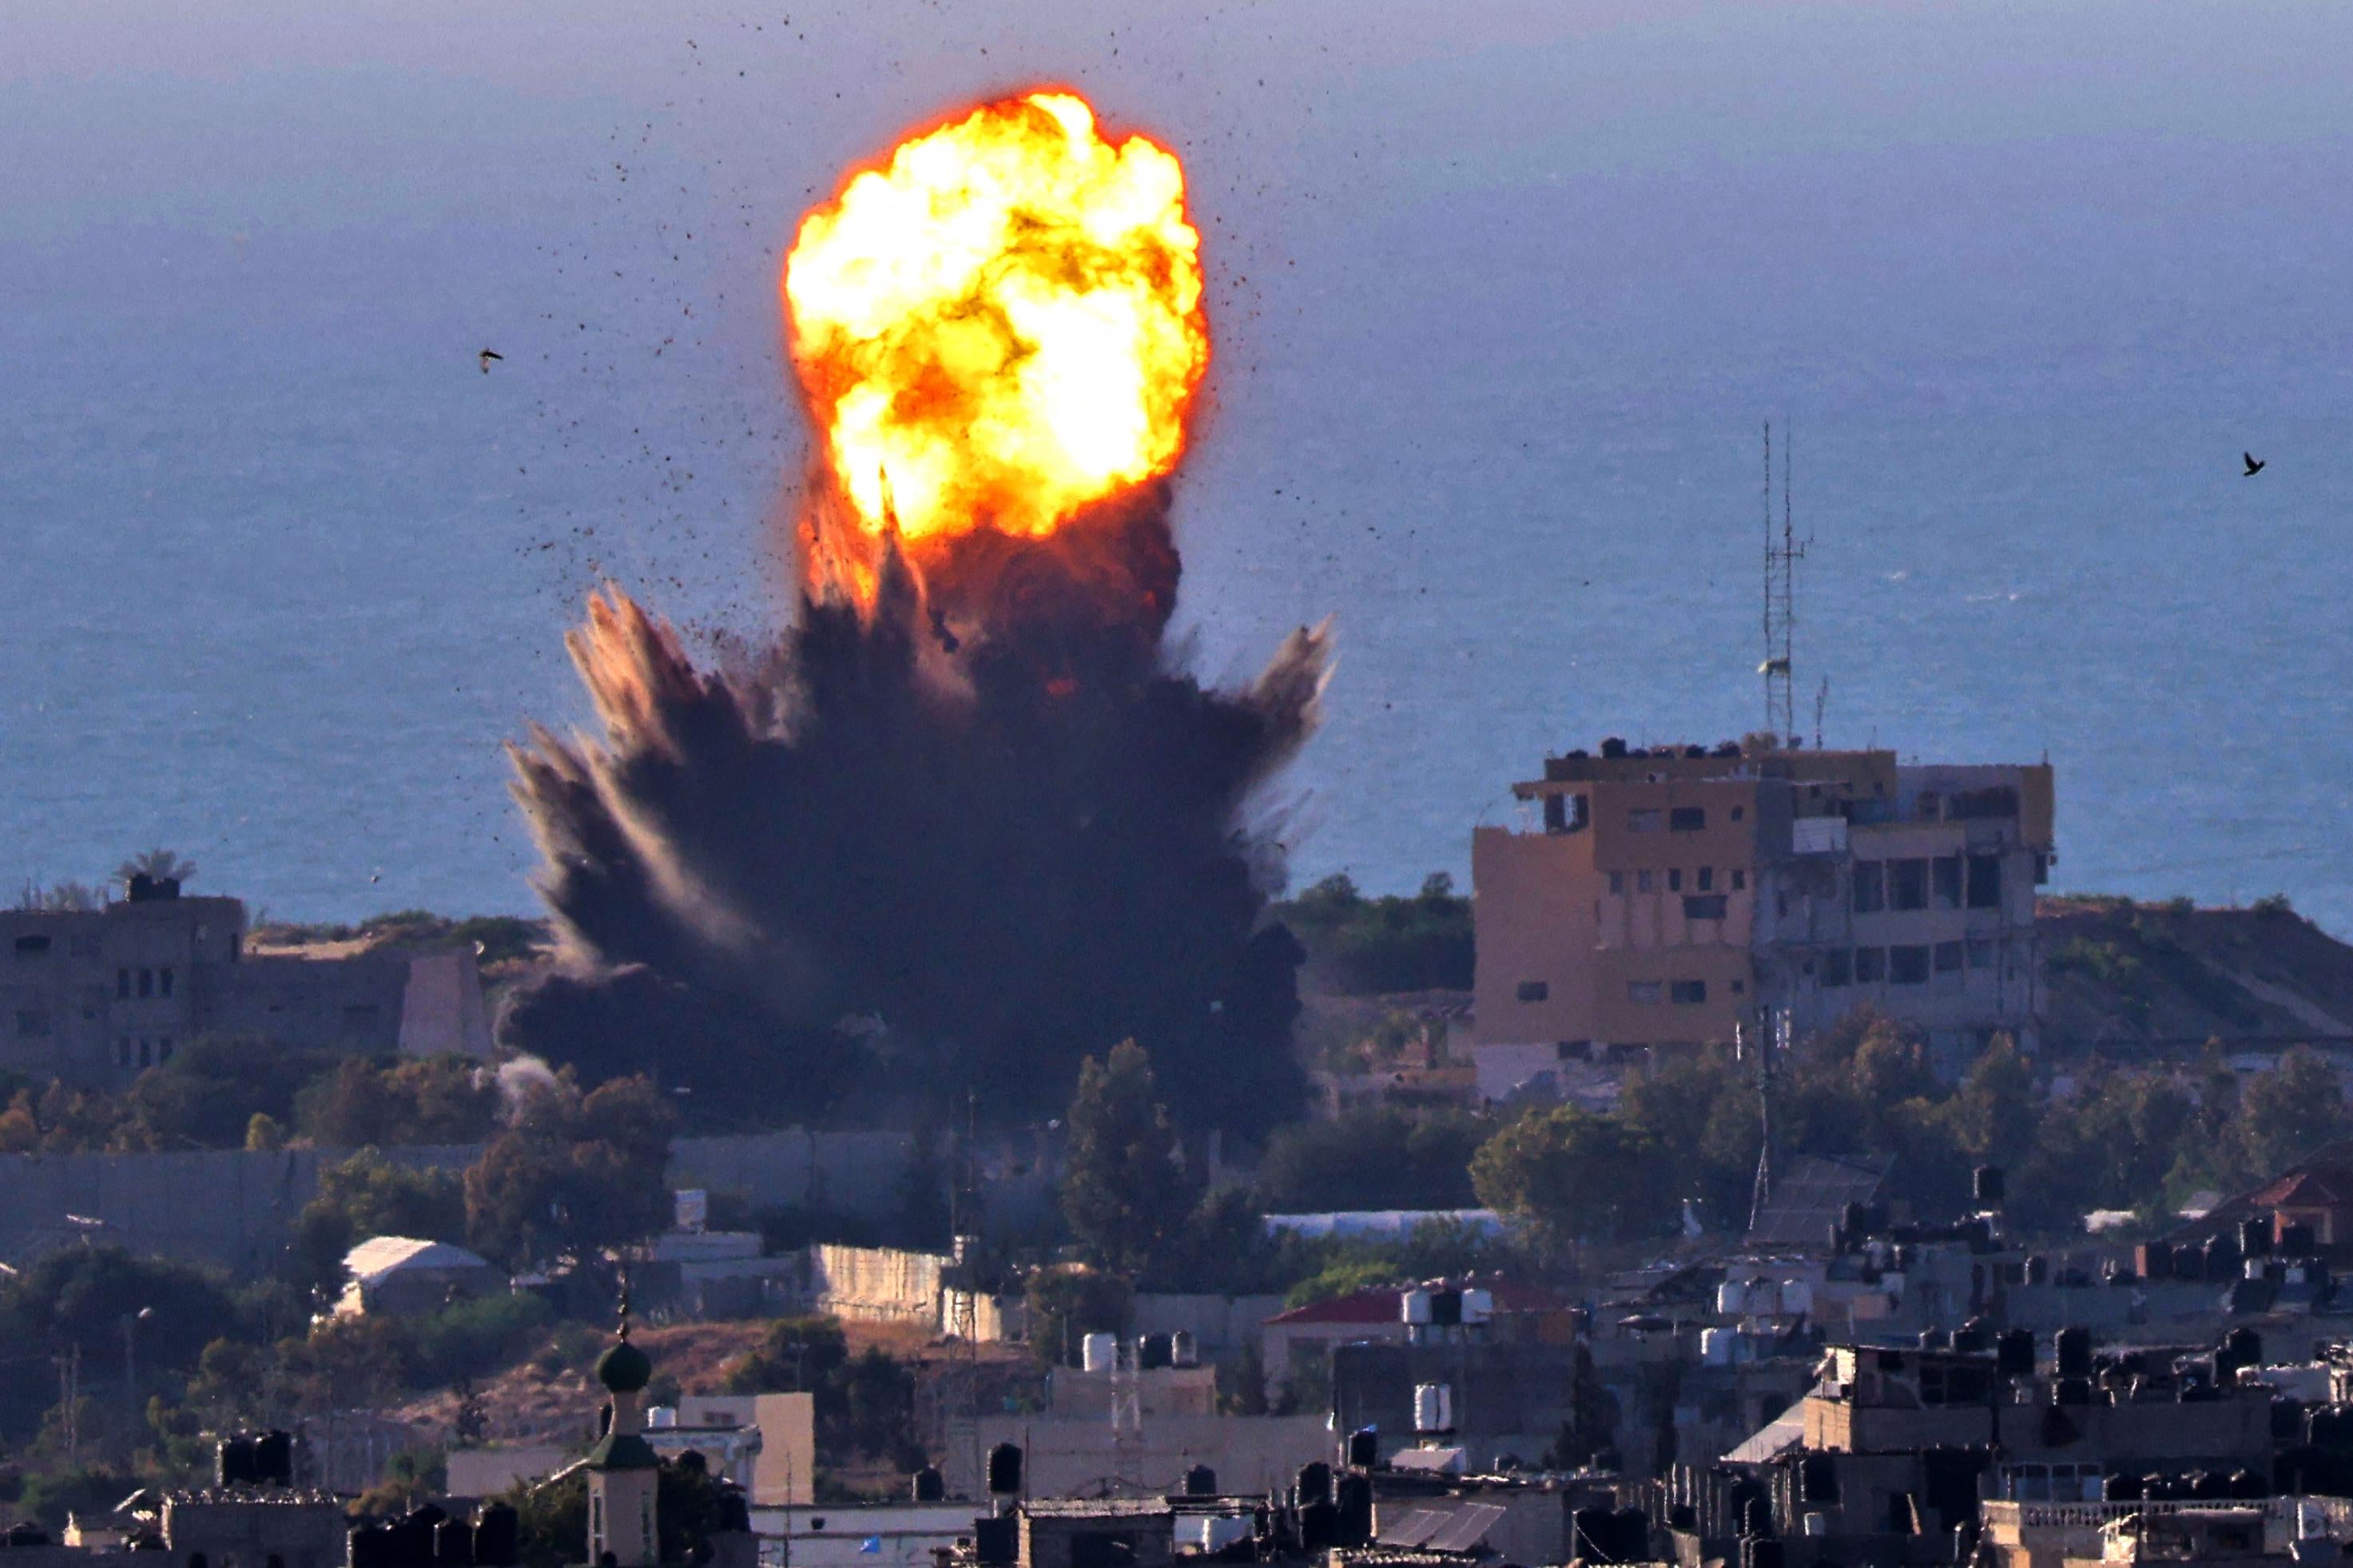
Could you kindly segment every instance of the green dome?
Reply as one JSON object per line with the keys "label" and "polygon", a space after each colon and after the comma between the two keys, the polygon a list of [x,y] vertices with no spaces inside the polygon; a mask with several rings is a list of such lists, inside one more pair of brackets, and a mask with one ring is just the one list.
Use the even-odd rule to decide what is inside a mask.
{"label": "green dome", "polygon": [[607,1350],[595,1364],[596,1375],[607,1390],[616,1393],[642,1391],[650,1380],[653,1369],[650,1358],[624,1338]]}

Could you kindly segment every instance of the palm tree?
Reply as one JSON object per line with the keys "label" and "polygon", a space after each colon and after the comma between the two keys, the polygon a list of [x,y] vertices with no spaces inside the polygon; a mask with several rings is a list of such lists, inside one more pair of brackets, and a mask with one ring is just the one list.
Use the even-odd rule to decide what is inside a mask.
{"label": "palm tree", "polygon": [[153,848],[138,853],[121,863],[116,869],[115,876],[127,884],[135,878],[143,877],[158,883],[185,883],[194,879],[199,869],[195,863],[168,849]]}

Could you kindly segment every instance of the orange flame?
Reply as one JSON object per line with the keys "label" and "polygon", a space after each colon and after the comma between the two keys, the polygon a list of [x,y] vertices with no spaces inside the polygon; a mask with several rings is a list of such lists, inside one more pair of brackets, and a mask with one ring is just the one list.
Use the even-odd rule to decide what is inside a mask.
{"label": "orange flame", "polygon": [[1198,233],[1186,215],[1182,170],[1173,153],[1140,135],[1104,140],[1086,102],[1069,92],[1041,91],[988,105],[904,143],[803,221],[781,280],[794,361],[819,431],[834,489],[869,542],[895,531],[913,545],[987,529],[1015,537],[1047,537],[1089,504],[1169,472],[1183,451],[1185,416],[1209,359]]}

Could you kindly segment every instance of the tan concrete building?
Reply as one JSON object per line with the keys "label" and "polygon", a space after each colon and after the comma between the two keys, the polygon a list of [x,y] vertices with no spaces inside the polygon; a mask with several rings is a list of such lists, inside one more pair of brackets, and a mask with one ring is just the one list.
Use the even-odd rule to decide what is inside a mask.
{"label": "tan concrete building", "polygon": [[1477,1035],[1482,1047],[1550,1046],[1566,1060],[1771,1034],[1782,1039],[1825,1026],[1863,1003],[1923,1027],[1936,1044],[1963,1051],[2006,1029],[2031,1046],[2037,1014],[2033,892],[2054,858],[2050,765],[1907,765],[1892,752],[1629,747],[1618,742],[1546,761],[1543,778],[1513,786],[1532,816],[1525,828],[1482,827],[1473,834]]}
{"label": "tan concrete building", "polygon": [[178,883],[140,878],[122,899],[91,910],[0,910],[0,1068],[89,1086],[120,1087],[146,1068],[171,1061],[193,1038],[207,1034],[271,1039],[292,1047],[383,1054],[488,1053],[491,1045],[477,964],[471,953],[363,952],[332,958],[252,955],[246,951],[246,907],[234,897],[181,897]]}

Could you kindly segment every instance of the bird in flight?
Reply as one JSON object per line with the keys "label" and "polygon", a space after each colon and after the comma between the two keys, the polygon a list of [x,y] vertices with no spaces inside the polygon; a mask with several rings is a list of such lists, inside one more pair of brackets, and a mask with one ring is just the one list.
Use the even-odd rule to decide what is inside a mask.
{"label": "bird in flight", "polygon": [[2266,460],[2256,459],[2251,453],[2242,453],[2245,467],[2242,477],[2253,477],[2266,466]]}
{"label": "bird in flight", "polygon": [[485,347],[479,353],[478,362],[482,374],[486,375],[490,374],[491,363],[494,361],[502,361],[503,356],[495,351]]}

